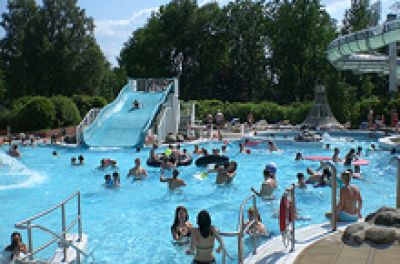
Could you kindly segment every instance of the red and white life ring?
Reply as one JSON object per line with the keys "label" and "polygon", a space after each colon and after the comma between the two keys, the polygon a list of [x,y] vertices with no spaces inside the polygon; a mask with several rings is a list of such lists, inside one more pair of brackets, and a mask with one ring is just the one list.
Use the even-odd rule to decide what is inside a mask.
{"label": "red and white life ring", "polygon": [[286,195],[283,195],[280,202],[279,222],[280,230],[281,232],[285,232],[287,228],[287,227],[292,221],[293,215],[291,211],[291,207],[288,199]]}

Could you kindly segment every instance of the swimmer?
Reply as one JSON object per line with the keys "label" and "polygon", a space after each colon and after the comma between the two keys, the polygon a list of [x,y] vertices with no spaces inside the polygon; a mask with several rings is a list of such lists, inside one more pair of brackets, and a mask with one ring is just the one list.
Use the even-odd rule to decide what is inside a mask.
{"label": "swimmer", "polygon": [[78,157],[79,163],[79,165],[84,165],[84,156],[83,155],[79,155]]}
{"label": "swimmer", "polygon": [[140,153],[141,149],[139,146],[137,147],[136,148],[136,153]]}
{"label": "swimmer", "polygon": [[127,173],[127,177],[128,179],[131,175],[133,178],[133,180],[141,180],[147,177],[148,176],[146,170],[141,166],[141,162],[139,158],[136,158],[135,161],[135,166],[129,170],[128,175]]}
{"label": "swimmer", "polygon": [[216,180],[216,184],[227,184],[231,183],[233,179],[236,175],[237,163],[234,161],[230,161],[232,162],[227,162],[221,167],[222,166],[217,166],[213,169],[208,171],[208,173],[211,173],[216,172],[217,174]]}
{"label": "swimmer", "polygon": [[340,151],[339,148],[335,147],[334,149],[334,153],[332,157],[332,161],[336,163],[337,162],[341,162],[341,158],[340,160],[339,155]]}
{"label": "swimmer", "polygon": [[160,182],[167,182],[170,190],[174,190],[179,188],[183,186],[186,186],[186,184],[182,179],[178,178],[179,174],[179,171],[176,169],[174,169],[172,174],[172,178],[164,178],[162,173],[160,176]]}
{"label": "swimmer", "polygon": [[113,179],[112,183],[114,187],[120,187],[120,176],[118,172],[114,172],[113,175]]}
{"label": "swimmer", "polygon": [[202,154],[202,151],[200,150],[198,145],[197,144],[195,145],[194,146],[193,154],[199,154],[197,155]]}
{"label": "swimmer", "polygon": [[331,149],[330,148],[330,144],[325,144],[325,147],[323,147],[327,150]]}
{"label": "swimmer", "polygon": [[111,180],[111,176],[112,175],[108,174],[104,176],[105,183],[104,183],[106,187],[112,187],[113,183],[112,178]]}
{"label": "swimmer", "polygon": [[303,160],[302,154],[299,152],[297,153],[296,154],[295,160],[297,161],[302,160]]}
{"label": "swimmer", "polygon": [[21,156],[21,154],[18,148],[18,145],[14,145],[9,149],[8,153],[10,156],[20,158]]}
{"label": "swimmer", "polygon": [[241,142],[239,145],[239,152],[241,153],[245,153],[246,152],[244,146],[243,142],[242,144]]}
{"label": "swimmer", "polygon": [[347,153],[345,157],[344,164],[346,166],[350,166],[353,160],[357,160],[358,159],[355,153],[355,149],[353,148],[352,147],[348,153]]}
{"label": "swimmer", "polygon": [[307,188],[307,186],[304,180],[305,177],[303,173],[297,173],[297,177],[298,181],[296,185],[298,188],[302,189]]}
{"label": "swimmer", "polygon": [[265,168],[263,172],[264,177],[264,181],[262,182],[261,187],[259,192],[256,191],[255,188],[251,187],[251,191],[255,193],[258,196],[264,199],[274,199],[273,192],[277,187],[276,176],[276,172],[277,170],[276,165],[274,162],[270,162]]}
{"label": "swimmer", "polygon": [[355,165],[354,168],[354,172],[352,173],[352,177],[360,179],[362,178],[361,166],[357,165]]}
{"label": "swimmer", "polygon": [[228,152],[227,151],[227,146],[225,145],[224,144],[221,148],[221,152],[224,153]]}
{"label": "swimmer", "polygon": [[172,238],[176,241],[178,245],[182,245],[187,244],[191,241],[190,240],[192,225],[189,220],[189,215],[187,209],[183,206],[178,206],[175,211],[175,214],[174,221],[171,227],[171,232]]}
{"label": "swimmer", "polygon": [[[257,209],[251,206],[248,210],[248,221],[243,224],[243,229],[247,231],[245,232],[250,235],[256,234],[259,235],[266,236],[268,233],[263,223],[260,215]],[[258,221],[256,222],[251,223],[256,217]]]}
{"label": "swimmer", "polygon": [[393,155],[397,154],[397,152],[396,148],[392,148],[391,153],[391,155]]}
{"label": "swimmer", "polygon": [[58,155],[57,151],[53,151],[52,154],[53,156],[57,156]]}
{"label": "swimmer", "polygon": [[362,155],[362,147],[360,146],[357,147],[357,151],[356,155],[359,157],[363,156]]}
{"label": "swimmer", "polygon": [[71,165],[73,166],[77,166],[77,164],[78,166],[76,157],[72,157],[71,160]]}
{"label": "swimmer", "polygon": [[323,187],[328,186],[327,182],[325,181],[325,177],[322,175],[321,174],[319,182],[316,183],[312,186],[315,188],[319,187]]}
{"label": "swimmer", "polygon": [[273,141],[268,141],[268,149],[270,152],[279,151],[278,147],[276,145]]}
{"label": "swimmer", "polygon": [[158,161],[160,160],[156,153],[156,149],[159,147],[155,144],[153,144],[153,146],[151,150],[150,151],[149,160],[152,161]]}

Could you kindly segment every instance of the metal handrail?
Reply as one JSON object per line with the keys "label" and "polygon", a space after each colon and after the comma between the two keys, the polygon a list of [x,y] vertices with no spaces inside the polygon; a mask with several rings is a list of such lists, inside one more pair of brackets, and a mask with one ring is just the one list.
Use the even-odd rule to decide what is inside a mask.
{"label": "metal handrail", "polygon": [[[257,194],[251,194],[243,200],[240,206],[238,226],[237,231],[229,232],[221,232],[220,235],[227,237],[238,237],[238,263],[241,264],[244,262],[243,253],[244,253],[243,240],[244,235],[249,228],[254,224],[258,224],[258,217],[255,217],[254,220],[250,221],[248,225],[245,228],[244,223],[244,210],[246,205],[251,198],[253,202],[253,208],[258,212],[256,201],[257,196],[255,195]],[[257,232],[253,232],[253,254],[255,255],[257,252]],[[224,255],[222,261],[224,264],[226,260]]]}
{"label": "metal handrail", "polygon": [[290,235],[291,241],[291,245],[290,252],[293,252],[295,248],[295,223],[297,212],[296,214],[295,197],[295,191],[296,185],[294,184],[293,183],[290,187],[286,188],[282,196],[290,197],[290,201],[291,201],[289,204],[290,207],[289,214],[293,214],[288,217],[291,218],[291,237]]}
{"label": "metal handrail", "polygon": [[336,204],[337,196],[336,198],[337,190],[336,192],[337,186],[337,172],[336,168],[332,162],[321,162],[321,166],[319,167],[322,169],[327,168],[332,171],[331,190],[331,221],[332,231],[336,231],[337,227],[337,219]]}
{"label": "metal handrail", "polygon": [[[15,227],[19,229],[27,230],[28,244],[28,252],[29,252],[25,258],[29,258],[29,260],[33,260],[33,255],[41,251],[49,246],[59,240],[63,243],[63,254],[64,258],[63,261],[67,263],[67,249],[70,244],[71,243],[67,241],[66,236],[67,232],[70,230],[78,223],[78,241],[82,241],[82,220],[81,216],[80,195],[79,191],[72,194],[67,198],[58,204],[38,214],[19,222],[15,224]],[[62,213],[62,232],[58,234],[40,225],[32,224],[32,222],[40,218],[53,212],[61,207]],[[39,229],[56,237],[42,245],[36,249],[33,249],[33,242],[32,231],[33,227]],[[77,216],[67,227],[66,220],[65,205],[75,197],[77,197]],[[75,246],[73,244],[72,247],[76,250],[77,256],[77,263],[80,264],[80,254],[87,256],[84,252]]]}

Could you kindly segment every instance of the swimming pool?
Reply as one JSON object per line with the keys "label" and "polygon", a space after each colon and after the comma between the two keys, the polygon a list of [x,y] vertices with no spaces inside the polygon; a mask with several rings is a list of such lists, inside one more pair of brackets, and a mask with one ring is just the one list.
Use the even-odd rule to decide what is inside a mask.
{"label": "swimming pool", "polygon": [[[239,207],[243,199],[249,195],[252,185],[258,190],[262,179],[262,172],[265,165],[273,160],[278,166],[277,177],[279,186],[275,193],[278,198],[290,184],[296,181],[296,172],[305,172],[307,166],[318,167],[317,163],[310,161],[294,161],[295,153],[301,152],[305,155],[332,155],[332,150],[325,150],[320,147],[308,147],[292,145],[279,145],[283,152],[271,153],[266,152],[266,144],[253,148],[251,154],[238,154],[237,142],[231,142],[228,155],[238,162],[238,173],[231,186],[218,186],[214,185],[215,175],[209,175],[208,179],[200,180],[193,175],[204,170],[194,165],[180,168],[181,176],[188,184],[181,193],[170,193],[165,184],[159,182],[159,169],[145,166],[149,174],[149,178],[140,182],[132,182],[125,177],[135,158],[139,156],[144,164],[148,156],[148,149],[138,153],[131,149],[72,149],[47,146],[35,147],[21,147],[22,159],[18,161],[9,157],[1,151],[0,158],[4,163],[0,168],[0,247],[4,248],[9,241],[9,235],[14,229],[14,224],[59,202],[78,189],[82,193],[83,231],[89,235],[89,247],[97,263],[189,263],[192,257],[184,254],[186,247],[173,246],[171,242],[170,227],[172,223],[176,206],[183,205],[188,208],[191,222],[195,225],[197,213],[202,209],[209,210],[213,224],[223,232],[234,231],[237,227]],[[378,151],[365,158],[370,160],[370,166],[363,166],[364,180],[352,180],[360,188],[364,199],[363,216],[383,205],[394,206],[395,200],[396,164],[388,164],[391,157],[388,152]],[[297,206],[301,215],[311,220],[295,222],[298,227],[325,222],[324,213],[330,210],[330,188],[314,188],[310,185],[307,190],[296,191]],[[101,158],[111,158],[118,161],[121,183],[121,189],[107,189],[103,187],[103,177],[108,171],[101,171],[96,168]],[[339,147],[343,157],[350,147],[361,146],[365,149],[373,141],[362,135],[347,134],[345,139],[343,135],[324,137],[332,147]],[[263,222],[272,235],[279,235],[278,222],[276,215],[280,201],[276,200],[267,202],[259,200],[258,204]],[[230,254],[237,258],[237,240],[233,238],[224,238]],[[80,154],[85,155],[85,166],[70,167],[70,158]],[[57,228],[60,221],[59,215],[42,219],[45,225]],[[220,141],[201,144],[208,149],[222,146]],[[36,246],[47,238],[39,233],[34,233]],[[52,156],[53,149],[58,152],[58,156]],[[26,243],[26,232],[21,232]],[[339,173],[344,168],[339,166]],[[248,245],[246,253],[251,249]],[[220,260],[218,253],[215,257]],[[252,244],[248,240],[246,245]]]}

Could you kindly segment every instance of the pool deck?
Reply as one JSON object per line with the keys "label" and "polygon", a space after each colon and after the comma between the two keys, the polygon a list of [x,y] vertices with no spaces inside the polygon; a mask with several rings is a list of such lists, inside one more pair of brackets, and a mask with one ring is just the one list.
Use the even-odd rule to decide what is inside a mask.
{"label": "pool deck", "polygon": [[296,237],[295,252],[290,252],[284,247],[280,236],[274,238],[257,248],[257,255],[249,255],[245,260],[245,264],[259,264],[272,263],[287,264],[291,263],[300,264],[353,264],[364,263],[373,264],[400,263],[400,245],[397,243],[390,245],[379,246],[364,244],[360,246],[349,246],[341,242],[341,234],[347,225],[343,223],[338,223],[338,231],[333,233],[330,229],[331,227],[329,223],[310,226],[296,230]]}
{"label": "pool deck", "polygon": [[400,246],[397,242],[391,245],[374,245],[364,244],[360,246],[348,246],[341,241],[342,232],[339,231],[312,244],[299,254],[293,264],[349,264],[364,263],[369,264],[400,263]]}

